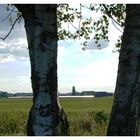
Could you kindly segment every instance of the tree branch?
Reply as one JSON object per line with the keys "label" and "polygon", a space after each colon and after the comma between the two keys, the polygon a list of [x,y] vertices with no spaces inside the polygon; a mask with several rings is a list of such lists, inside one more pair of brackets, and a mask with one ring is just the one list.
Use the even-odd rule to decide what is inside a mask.
{"label": "tree branch", "polygon": [[106,6],[104,5],[106,4],[102,4],[102,5],[104,8],[108,16],[117,24],[122,28],[121,24],[115,20],[111,14],[109,12]]}
{"label": "tree branch", "polygon": [[0,38],[0,39],[4,41],[10,34],[14,27],[16,23],[22,16],[23,15],[19,15],[14,22],[11,28],[8,33],[4,38]]}
{"label": "tree branch", "polygon": [[12,13],[14,10],[15,8],[15,6],[5,18],[1,20],[1,22],[5,21]]}
{"label": "tree branch", "polygon": [[[82,4],[80,4],[80,13],[82,16]],[[79,25],[79,30],[81,26],[81,20],[82,18],[80,16]]]}
{"label": "tree branch", "polygon": [[114,24],[114,21],[111,17],[112,21],[112,22],[116,29],[120,31],[122,33],[124,32],[122,31],[115,25],[116,21]]}
{"label": "tree branch", "polygon": [[75,30],[78,30],[78,28],[74,26],[71,22],[69,22],[73,27]]}
{"label": "tree branch", "polygon": [[115,20],[111,15],[110,17],[111,19],[122,28],[121,24]]}

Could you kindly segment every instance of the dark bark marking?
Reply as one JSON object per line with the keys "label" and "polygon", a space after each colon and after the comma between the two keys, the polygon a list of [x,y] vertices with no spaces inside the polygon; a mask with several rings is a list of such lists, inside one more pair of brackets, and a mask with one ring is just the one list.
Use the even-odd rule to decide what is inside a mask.
{"label": "dark bark marking", "polygon": [[40,26],[41,28],[42,25],[43,24],[38,21],[36,21],[35,24],[36,26]]}
{"label": "dark bark marking", "polygon": [[52,106],[53,105],[49,104],[45,106],[43,106],[41,105],[39,109],[40,116],[46,117],[50,115],[51,115],[52,110]]}
{"label": "dark bark marking", "polygon": [[55,38],[56,40],[56,34],[55,34],[52,32],[47,31],[43,31],[40,35],[40,46],[39,44],[40,48],[39,47],[40,51],[44,52],[48,50],[52,50],[51,48],[47,48],[46,46],[43,45],[45,44],[49,46],[51,46],[51,45],[54,40]]}
{"label": "dark bark marking", "polygon": [[39,90],[39,86],[40,88],[39,83],[40,79],[38,75],[38,74],[39,73],[34,70],[33,69],[31,75],[32,85],[34,97],[33,95],[33,99],[34,103],[36,98],[37,99],[38,94]]}

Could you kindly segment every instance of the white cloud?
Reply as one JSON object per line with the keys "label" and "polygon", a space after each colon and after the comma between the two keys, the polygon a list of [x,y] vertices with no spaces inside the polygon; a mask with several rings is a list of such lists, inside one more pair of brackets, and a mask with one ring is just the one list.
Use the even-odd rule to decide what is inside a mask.
{"label": "white cloud", "polygon": [[31,86],[30,75],[21,76],[19,75],[17,76],[15,76],[13,80],[13,77],[0,77],[0,89],[3,91],[5,91],[14,93],[19,92],[30,92],[32,91]]}
{"label": "white cloud", "polygon": [[27,60],[26,57],[27,59],[29,56],[27,48],[27,43],[26,39],[22,38],[24,39],[20,38],[17,38],[16,41],[4,42],[1,41],[0,44],[0,62],[2,63],[6,62],[13,61],[18,58],[21,58],[23,60],[23,58],[25,58],[24,61],[25,60]]}
{"label": "white cloud", "polygon": [[[10,40],[10,44],[14,44],[14,46],[21,46],[21,47],[25,47],[26,46],[26,47],[29,46],[27,45],[27,39],[24,37],[24,34],[23,35],[22,37],[20,37]],[[24,33],[24,32],[23,32]]]}
{"label": "white cloud", "polygon": [[113,90],[115,86],[117,73],[118,59],[114,57],[115,58],[111,57],[113,58],[105,59],[107,60],[97,61],[92,63],[87,66],[80,69],[76,71],[75,75],[76,81],[76,85],[81,88],[84,87],[82,88],[92,87],[93,90],[95,87],[97,91],[99,87],[101,91],[101,88],[107,87],[109,91],[110,90]]}
{"label": "white cloud", "polygon": [[29,60],[29,58],[27,57],[20,57],[21,60]]}
{"label": "white cloud", "polygon": [[15,59],[15,57],[14,56],[9,54],[5,55],[6,54],[1,54],[0,57],[0,63],[4,63],[14,61]]}
{"label": "white cloud", "polygon": [[4,49],[7,45],[7,43],[1,41],[0,44],[0,49]]}

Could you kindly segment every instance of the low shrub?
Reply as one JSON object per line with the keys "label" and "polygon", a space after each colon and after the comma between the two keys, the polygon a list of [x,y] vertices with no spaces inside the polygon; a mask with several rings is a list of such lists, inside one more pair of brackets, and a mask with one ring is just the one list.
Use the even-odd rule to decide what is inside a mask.
{"label": "low shrub", "polygon": [[107,114],[103,111],[98,111],[100,112],[95,113],[94,118],[95,122],[99,125],[107,124],[108,120],[108,118]]}

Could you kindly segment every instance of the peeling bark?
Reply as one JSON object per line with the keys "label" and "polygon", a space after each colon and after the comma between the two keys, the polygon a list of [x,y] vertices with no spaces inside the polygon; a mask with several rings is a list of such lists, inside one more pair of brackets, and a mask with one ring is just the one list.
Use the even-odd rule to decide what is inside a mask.
{"label": "peeling bark", "polygon": [[29,49],[30,60],[31,64],[31,77],[33,93],[33,105],[30,111],[29,116],[27,127],[27,135],[32,136],[49,136],[54,135],[52,136],[61,135],[68,135],[69,131],[69,128],[67,118],[63,110],[59,104],[58,100],[57,89],[57,17],[56,12],[57,6],[52,4],[48,5],[47,4],[45,5],[16,5],[16,6],[23,15],[23,17],[25,21],[25,27]]}
{"label": "peeling bark", "polygon": [[114,99],[111,115],[108,128],[107,135],[110,136],[134,136],[138,135],[139,126],[140,118],[140,5],[136,4],[138,5],[127,5],[126,12],[125,28],[124,31],[122,41],[122,47],[120,52],[119,63],[117,80]]}

